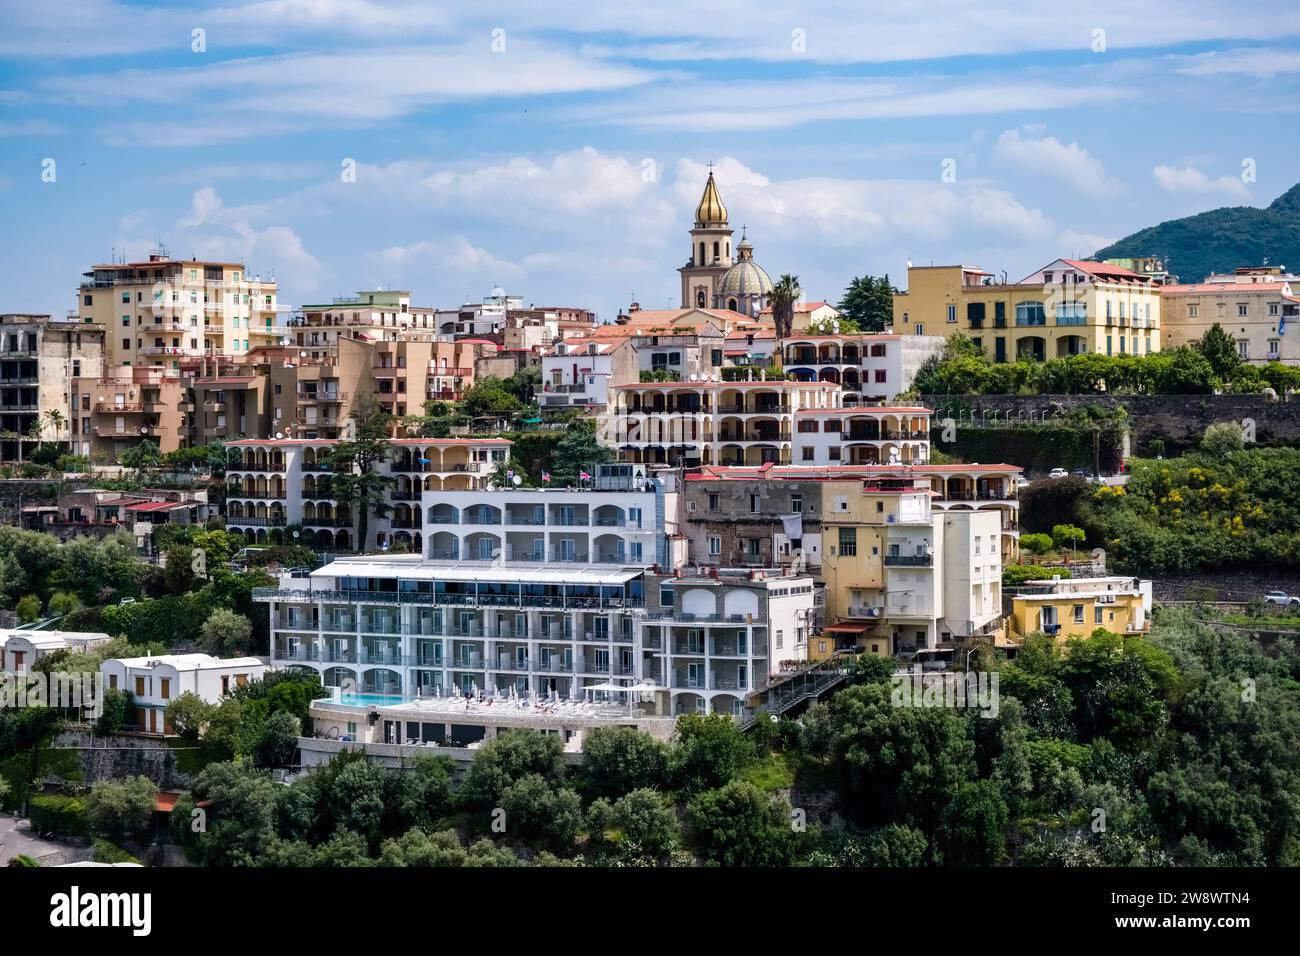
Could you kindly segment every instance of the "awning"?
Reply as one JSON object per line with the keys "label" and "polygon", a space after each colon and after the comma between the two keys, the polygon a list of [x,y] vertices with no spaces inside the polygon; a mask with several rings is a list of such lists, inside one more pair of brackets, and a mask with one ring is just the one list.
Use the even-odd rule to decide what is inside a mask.
{"label": "awning", "polygon": [[824,633],[860,634],[865,632],[869,629],[867,625],[855,624],[848,625],[836,625],[823,628]]}

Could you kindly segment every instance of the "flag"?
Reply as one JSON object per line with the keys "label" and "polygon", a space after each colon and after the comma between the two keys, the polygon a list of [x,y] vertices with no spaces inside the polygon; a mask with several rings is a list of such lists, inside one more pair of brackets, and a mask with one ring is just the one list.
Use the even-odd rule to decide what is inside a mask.
{"label": "flag", "polygon": [[580,480],[590,480],[591,475],[584,470],[579,473]]}
{"label": "flag", "polygon": [[551,474],[547,471],[543,470],[541,473],[541,479],[544,483],[548,483],[551,479]]}

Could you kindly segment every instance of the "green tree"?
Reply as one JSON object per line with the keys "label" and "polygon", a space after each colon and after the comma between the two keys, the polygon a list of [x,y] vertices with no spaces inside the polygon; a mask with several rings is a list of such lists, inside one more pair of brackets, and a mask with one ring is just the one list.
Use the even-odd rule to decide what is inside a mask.
{"label": "green tree", "polygon": [[460,402],[460,412],[470,417],[500,416],[508,415],[521,409],[525,406],[510,387],[510,381],[491,376],[486,376],[480,379],[476,379],[475,384],[465,391]]}
{"label": "green tree", "polygon": [[947,865],[991,865],[998,862],[1004,851],[1006,829],[1008,821],[1008,808],[1001,795],[998,784],[990,780],[965,783],[959,787],[949,803],[942,809],[935,835],[936,846],[942,855],[942,862]]}
{"label": "green tree", "polygon": [[121,465],[138,471],[161,464],[162,458],[158,444],[149,438],[144,440],[120,453],[118,459]]}
{"label": "green tree", "polygon": [[377,467],[391,456],[388,440],[392,427],[392,416],[382,411],[372,395],[365,393],[354,402],[350,418],[350,437],[338,442],[328,456],[332,488],[336,500],[349,502],[356,511],[356,546],[359,553],[367,550],[369,542],[369,521],[372,514],[381,518],[389,512],[387,493],[394,480],[392,476],[380,471]]}
{"label": "green tree", "polygon": [[1229,381],[1242,364],[1236,343],[1217,321],[1191,346],[1207,360],[1215,375],[1223,381]]}
{"label": "green tree", "polygon": [[671,777],[676,788],[688,792],[694,792],[721,787],[738,775],[755,757],[753,745],[730,717],[720,714],[689,714],[678,717],[674,744],[670,757]]}
{"label": "green tree", "polygon": [[892,326],[893,316],[893,297],[895,290],[887,274],[879,278],[868,275],[852,278],[837,307],[839,312],[864,332],[880,332]]}
{"label": "green tree", "polygon": [[475,810],[491,809],[499,805],[502,796],[511,783],[530,774],[538,775],[549,785],[558,785],[563,779],[563,746],[558,736],[523,730],[510,730],[491,739],[479,750],[457,793],[457,801],[461,806]]}
{"label": "green tree", "polygon": [[596,728],[585,738],[583,746],[583,762],[580,770],[583,792],[589,798],[617,798],[637,789],[662,787],[666,781],[669,753],[668,746],[646,733],[630,728]]}
{"label": "green tree", "polygon": [[249,619],[225,608],[216,608],[209,615],[203,625],[200,634],[200,639],[204,647],[215,656],[237,656],[250,652],[252,648],[252,624]]}
{"label": "green tree", "polygon": [[187,544],[175,543],[168,546],[164,554],[165,558],[163,576],[168,591],[174,594],[180,594],[189,591],[197,580],[193,568],[194,549]]}
{"label": "green tree", "polygon": [[215,713],[216,708],[191,691],[186,691],[169,703],[166,710],[166,721],[178,736],[188,740],[197,741]]}
{"label": "green tree", "polygon": [[383,841],[379,855],[379,865],[390,867],[460,867],[465,865],[466,853],[455,830],[447,830],[431,833],[413,827],[400,837]]}
{"label": "green tree", "polygon": [[801,293],[798,277],[790,274],[783,274],[774,287],[769,299],[773,312],[775,335],[774,354],[778,363],[784,365],[783,343],[792,333],[795,307]]}
{"label": "green tree", "polygon": [[583,471],[593,475],[596,465],[609,463],[614,460],[614,452],[596,439],[594,420],[587,419],[574,424],[556,446],[551,471],[553,484],[570,484],[578,482]]}
{"label": "green tree", "polygon": [[618,833],[620,849],[625,856],[660,861],[669,858],[680,843],[680,828],[675,810],[670,800],[654,789],[640,788],[628,792],[613,803],[610,812],[610,821]]}
{"label": "green tree", "polygon": [[1020,538],[1020,546],[1022,550],[1032,554],[1039,555],[1044,554],[1052,548],[1054,543],[1052,538],[1049,534],[1035,533],[1023,533]]}
{"label": "green tree", "polygon": [[734,780],[720,788],[699,793],[688,804],[687,817],[694,842],[700,854],[725,866],[783,866],[789,863],[793,847],[790,807],[784,799],[773,797],[744,781]]}
{"label": "green tree", "polygon": [[1052,526],[1051,538],[1058,548],[1068,547],[1075,549],[1086,540],[1086,535],[1083,529],[1077,526],[1063,523]]}
{"label": "green tree", "polygon": [[261,738],[256,748],[255,761],[258,766],[269,767],[279,767],[291,764],[297,750],[298,738],[301,734],[301,725],[296,717],[284,711],[277,711],[269,716],[264,723]]}
{"label": "green tree", "polygon": [[41,615],[41,600],[36,594],[28,594],[20,599],[16,604],[15,611],[20,624],[26,624],[38,620]]}
{"label": "green tree", "polygon": [[116,733],[129,724],[134,716],[134,696],[129,690],[108,688],[103,691],[103,701],[100,714],[95,725],[95,733],[101,737]]}
{"label": "green tree", "polygon": [[103,780],[94,784],[86,800],[86,814],[92,833],[112,839],[142,839],[148,836],[156,809],[157,785],[145,776],[136,776],[122,780]]}
{"label": "green tree", "polygon": [[572,790],[554,786],[539,774],[528,774],[507,786],[502,793],[500,806],[505,812],[506,836],[512,840],[522,840],[532,847],[549,849],[559,852],[570,852],[583,823],[581,801]]}

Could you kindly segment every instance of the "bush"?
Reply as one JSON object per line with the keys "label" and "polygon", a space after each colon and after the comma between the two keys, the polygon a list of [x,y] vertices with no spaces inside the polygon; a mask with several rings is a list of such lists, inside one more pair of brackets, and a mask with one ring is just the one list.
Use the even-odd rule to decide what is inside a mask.
{"label": "bush", "polygon": [[1207,427],[1200,443],[1201,450],[1206,454],[1215,458],[1220,458],[1234,451],[1241,451],[1244,446],[1244,438],[1241,426],[1234,422],[1218,422]]}
{"label": "bush", "polygon": [[131,854],[112,843],[102,838],[96,838],[93,842],[93,860],[98,863],[110,864],[129,863],[139,864],[139,860]]}
{"label": "bush", "polygon": [[39,619],[41,615],[41,602],[38,596],[34,594],[28,594],[20,599],[15,606],[15,611],[20,624],[25,624],[33,622]]}
{"label": "bush", "polygon": [[29,799],[29,812],[32,829],[39,834],[51,834],[61,837],[77,837],[86,835],[89,826],[86,806],[77,798],[56,794],[36,794]]}
{"label": "bush", "polygon": [[1009,587],[1016,586],[1032,580],[1049,580],[1053,577],[1067,579],[1071,577],[1071,573],[1068,569],[1060,568],[1048,568],[1036,565],[1006,565],[1003,570],[1003,587]]}
{"label": "bush", "polygon": [[100,736],[107,736],[119,731],[130,723],[134,715],[134,697],[130,691],[119,689],[105,689],[103,697],[103,703],[100,716],[95,725],[95,733]]}
{"label": "bush", "polygon": [[1032,554],[1043,555],[1053,547],[1053,540],[1050,535],[1041,533],[1027,533],[1020,536],[1020,546],[1022,550]]}
{"label": "bush", "polygon": [[148,836],[156,809],[157,787],[153,781],[142,775],[122,780],[106,780],[95,783],[86,801],[86,819],[90,829],[94,834],[118,838],[142,838]]}

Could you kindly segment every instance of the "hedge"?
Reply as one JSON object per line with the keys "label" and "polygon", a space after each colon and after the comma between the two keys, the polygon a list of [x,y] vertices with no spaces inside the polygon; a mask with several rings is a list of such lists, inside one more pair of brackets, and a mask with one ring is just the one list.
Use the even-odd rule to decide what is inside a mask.
{"label": "hedge", "polygon": [[58,836],[84,836],[88,831],[84,805],[79,799],[56,794],[39,794],[31,797],[29,804],[31,824],[34,831],[41,833],[51,833]]}

